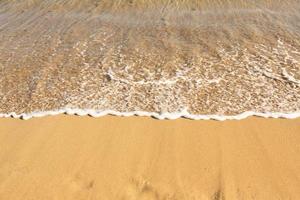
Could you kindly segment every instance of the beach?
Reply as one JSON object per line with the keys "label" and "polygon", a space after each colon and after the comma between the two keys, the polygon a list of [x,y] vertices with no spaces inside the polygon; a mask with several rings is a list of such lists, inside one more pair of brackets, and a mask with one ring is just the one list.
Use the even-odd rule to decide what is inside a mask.
{"label": "beach", "polygon": [[151,199],[209,200],[226,199],[234,200],[263,199],[300,199],[299,181],[300,177],[300,119],[268,119],[253,117],[242,120],[213,121],[180,119],[174,120],[158,120],[147,117],[122,117],[108,116],[99,118],[59,115],[50,117],[34,118],[27,121],[7,118],[0,118],[0,199],[11,200],[70,199],[74,200],[81,199],[85,200],[90,199],[138,200]]}
{"label": "beach", "polygon": [[87,0],[0,0],[0,200],[296,200],[300,199],[300,13],[300,0]]}

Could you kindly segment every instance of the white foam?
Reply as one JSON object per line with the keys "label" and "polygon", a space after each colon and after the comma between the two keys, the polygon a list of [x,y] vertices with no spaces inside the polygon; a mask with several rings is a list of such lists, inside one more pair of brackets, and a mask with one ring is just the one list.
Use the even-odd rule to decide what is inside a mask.
{"label": "white foam", "polygon": [[266,113],[250,111],[244,112],[240,114],[234,115],[199,115],[191,114],[186,110],[179,112],[168,113],[168,112],[163,113],[151,112],[140,111],[126,112],[121,112],[113,110],[101,110],[85,109],[67,108],[63,109],[28,113],[16,114],[15,112],[9,113],[0,113],[0,117],[7,117],[18,118],[26,120],[35,117],[51,116],[61,114],[75,115],[84,116],[88,115],[94,117],[99,117],[107,115],[122,116],[126,117],[131,116],[142,116],[153,117],[160,120],[167,119],[171,119],[186,118],[196,120],[216,120],[220,121],[229,120],[239,120],[244,119],[251,116],[255,116],[267,118],[281,118],[292,119],[300,117],[300,111],[293,112],[289,113],[273,112],[264,112]]}
{"label": "white foam", "polygon": [[282,75],[289,81],[296,84],[300,85],[300,81],[296,79],[292,76],[289,74],[288,73],[285,68],[283,69],[282,70]]}

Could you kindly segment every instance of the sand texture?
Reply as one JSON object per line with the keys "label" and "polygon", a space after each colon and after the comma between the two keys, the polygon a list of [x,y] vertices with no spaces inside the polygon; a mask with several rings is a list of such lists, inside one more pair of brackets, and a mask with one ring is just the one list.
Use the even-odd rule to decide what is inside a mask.
{"label": "sand texture", "polygon": [[245,120],[220,122],[216,121],[198,121],[183,119],[167,121],[162,121],[141,117],[109,117],[95,118],[60,115],[52,117],[37,118],[27,121],[8,119],[0,119],[0,199],[7,200],[99,200],[226,200],[296,200],[300,198],[300,119],[289,120],[277,119],[249,118]]}
{"label": "sand texture", "polygon": [[125,0],[121,1],[105,0],[1,0],[0,8],[0,115],[14,112],[18,114],[65,109],[88,109],[100,111],[112,110],[125,113],[139,111],[155,113],[187,113],[194,116],[205,115],[235,115],[248,111],[263,113],[300,113],[300,4],[298,0],[257,0],[253,1],[233,0],[173,0]]}

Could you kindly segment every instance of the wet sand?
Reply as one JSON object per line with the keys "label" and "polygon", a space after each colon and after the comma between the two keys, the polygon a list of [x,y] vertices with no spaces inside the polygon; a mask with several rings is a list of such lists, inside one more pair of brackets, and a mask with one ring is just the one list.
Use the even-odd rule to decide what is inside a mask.
{"label": "wet sand", "polygon": [[18,114],[65,109],[87,109],[99,111],[111,110],[125,113],[139,111],[161,114],[166,113],[187,113],[195,116],[208,115],[228,116],[250,111],[261,113],[299,113],[300,107],[300,3],[296,0],[282,1],[278,0],[268,1],[264,0],[248,1],[238,0],[214,1],[178,0],[174,1],[164,0],[155,1],[147,0],[124,1],[98,0],[67,0],[35,0],[15,1],[1,0],[0,8],[0,115],[14,112]]}
{"label": "wet sand", "polygon": [[160,121],[146,117],[114,117],[110,116],[98,118],[58,115],[60,116],[37,118],[26,121],[4,118],[0,119],[0,199],[10,200],[73,199],[71,200],[103,199],[142,200],[146,199],[215,200],[223,199],[234,200],[248,199],[263,200],[288,199],[295,200],[300,198],[300,119],[287,120],[283,119],[266,119],[253,117],[238,121],[197,121],[184,119]]}

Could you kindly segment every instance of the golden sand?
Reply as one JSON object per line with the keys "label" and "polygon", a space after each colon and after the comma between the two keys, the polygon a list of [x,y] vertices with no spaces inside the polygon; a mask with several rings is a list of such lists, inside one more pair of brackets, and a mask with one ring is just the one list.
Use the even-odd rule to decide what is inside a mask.
{"label": "golden sand", "polygon": [[232,200],[251,200],[300,199],[300,119],[289,120],[279,119],[265,119],[252,117],[239,121],[197,121],[182,119],[167,121],[161,121],[143,117],[114,117],[110,116],[98,118],[82,117],[61,115],[52,117],[37,118],[27,121],[0,118],[0,200],[44,200],[49,199],[80,200],[96,199],[119,200],[153,200],[157,199],[164,200],[170,199],[187,200],[217,200],[221,199]]}

